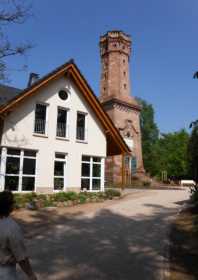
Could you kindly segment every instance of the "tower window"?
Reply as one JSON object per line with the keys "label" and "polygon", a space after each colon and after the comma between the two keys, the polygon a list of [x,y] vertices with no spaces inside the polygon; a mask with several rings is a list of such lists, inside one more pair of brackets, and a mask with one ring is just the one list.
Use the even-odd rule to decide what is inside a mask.
{"label": "tower window", "polygon": [[124,70],[123,75],[126,76],[126,72]]}
{"label": "tower window", "polygon": [[106,91],[106,88],[104,86],[103,90]]}
{"label": "tower window", "polygon": [[123,63],[125,64],[125,59],[123,59]]}
{"label": "tower window", "polygon": [[126,84],[124,84],[124,89],[126,89]]}

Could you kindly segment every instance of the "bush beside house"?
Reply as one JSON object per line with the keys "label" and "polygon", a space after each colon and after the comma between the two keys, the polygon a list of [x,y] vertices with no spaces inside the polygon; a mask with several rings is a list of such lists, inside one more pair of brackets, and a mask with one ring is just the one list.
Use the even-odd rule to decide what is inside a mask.
{"label": "bush beside house", "polygon": [[195,206],[198,210],[198,185],[197,185],[193,187],[191,187],[191,201]]}
{"label": "bush beside house", "polygon": [[14,194],[15,202],[15,209],[23,208],[27,208],[31,210],[34,210],[45,207],[64,207],[91,202],[101,202],[105,200],[116,198],[120,198],[121,194],[118,190],[110,189],[109,189],[104,192],[82,192],[78,193],[74,192],[60,192],[52,194],[40,194],[34,193],[18,194]]}

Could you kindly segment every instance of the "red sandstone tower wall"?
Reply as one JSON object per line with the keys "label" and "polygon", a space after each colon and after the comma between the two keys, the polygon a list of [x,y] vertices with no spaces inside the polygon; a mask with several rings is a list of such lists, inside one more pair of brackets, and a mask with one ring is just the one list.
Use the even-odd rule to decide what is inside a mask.
{"label": "red sandstone tower wall", "polygon": [[[129,184],[132,174],[133,173],[138,175],[144,172],[142,156],[140,122],[139,118],[141,109],[136,100],[131,95],[129,67],[129,63],[131,51],[131,40],[130,36],[120,31],[111,31],[100,37],[101,70],[100,95],[100,100],[104,109],[108,114],[117,128],[118,128],[121,134],[132,150],[131,157],[125,157],[125,168],[126,180]],[[121,183],[122,156],[107,157],[106,164],[106,177],[107,181],[117,184]]]}

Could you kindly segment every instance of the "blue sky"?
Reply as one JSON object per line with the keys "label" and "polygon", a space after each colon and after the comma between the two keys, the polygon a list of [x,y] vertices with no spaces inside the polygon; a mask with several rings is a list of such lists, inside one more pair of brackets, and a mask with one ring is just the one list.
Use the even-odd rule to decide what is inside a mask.
{"label": "blue sky", "polygon": [[[20,59],[13,57],[7,60],[10,71],[10,84],[23,89],[27,83],[29,72],[36,72],[42,75],[52,70],[69,59],[73,58],[98,96],[99,92],[100,68],[99,46],[98,48],[99,36],[109,30],[116,29],[122,30],[131,35],[133,40],[132,55],[130,65],[130,72],[132,88],[132,95],[140,97],[153,104],[157,124],[162,132],[169,132],[178,130],[184,127],[188,128],[190,122],[198,117],[198,80],[192,79],[193,74],[198,68],[198,57],[197,53],[198,47],[198,0],[190,0],[105,0],[96,1],[92,0],[75,0],[71,1],[63,0],[52,1],[46,0],[32,0],[33,6],[33,16],[23,25],[12,25],[6,27],[8,35],[13,42],[30,42],[34,44],[34,48],[30,51],[26,57]],[[24,63],[29,67],[24,71],[17,71]]]}

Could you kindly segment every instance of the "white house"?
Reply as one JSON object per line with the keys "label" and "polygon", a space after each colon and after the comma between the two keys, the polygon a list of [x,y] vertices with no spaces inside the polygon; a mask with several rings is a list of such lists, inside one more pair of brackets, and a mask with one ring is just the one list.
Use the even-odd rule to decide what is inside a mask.
{"label": "white house", "polygon": [[130,153],[130,150],[108,116],[104,111],[95,95],[75,64],[73,60],[71,60],[42,78],[35,81],[22,91],[16,90],[10,87],[0,86],[0,99],[2,104],[0,108],[0,141],[1,146],[0,177],[0,189],[20,192],[33,191],[45,193],[56,191],[62,191],[86,189],[90,191],[98,191],[104,189],[104,173],[105,157],[110,155],[125,154]]}

